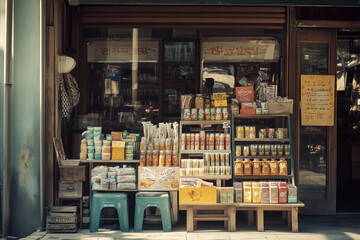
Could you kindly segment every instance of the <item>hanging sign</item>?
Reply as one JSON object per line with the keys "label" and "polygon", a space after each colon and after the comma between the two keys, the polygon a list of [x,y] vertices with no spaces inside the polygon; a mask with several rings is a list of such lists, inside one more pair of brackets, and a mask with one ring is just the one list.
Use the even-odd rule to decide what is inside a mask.
{"label": "hanging sign", "polygon": [[237,39],[231,40],[216,41],[211,39],[202,41],[202,58],[204,62],[212,61],[233,62],[237,62],[244,61],[248,62],[279,61],[279,43],[275,40],[235,40]]}
{"label": "hanging sign", "polygon": [[[136,48],[133,48],[133,41],[96,41],[88,43],[87,52],[87,58],[88,62],[114,63],[129,62],[158,62],[159,54],[159,45],[158,41],[145,40],[137,41],[138,45]],[[136,54],[134,54],[134,50]]]}
{"label": "hanging sign", "polygon": [[334,107],[335,85],[335,76],[331,75],[301,75],[301,124],[305,126],[334,126]]}

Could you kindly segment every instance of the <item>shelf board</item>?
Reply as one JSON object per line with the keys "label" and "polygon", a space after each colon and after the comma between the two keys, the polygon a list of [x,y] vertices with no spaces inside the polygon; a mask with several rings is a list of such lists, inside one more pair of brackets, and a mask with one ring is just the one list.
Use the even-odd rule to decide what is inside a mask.
{"label": "shelf board", "polygon": [[235,179],[247,180],[251,180],[266,179],[275,179],[273,180],[280,179],[290,179],[294,176],[290,175],[263,175],[255,176],[239,175],[235,175]]}
{"label": "shelf board", "polygon": [[289,138],[281,138],[283,139],[279,138],[234,138],[234,141],[237,142],[288,142],[290,141]]}
{"label": "shelf board", "polygon": [[79,162],[84,163],[140,163],[140,160],[82,160]]}
{"label": "shelf board", "polygon": [[230,175],[204,175],[202,176],[182,176],[179,178],[199,178],[205,180],[228,180],[232,179],[232,176]]}
{"label": "shelf board", "polygon": [[137,192],[137,190],[121,190],[115,189],[117,190],[107,189],[92,189],[93,192]]}
{"label": "shelf board", "polygon": [[180,153],[183,154],[194,154],[211,153],[231,153],[231,150],[180,150]]}
{"label": "shelf board", "polygon": [[284,117],[288,117],[288,115],[286,114],[277,114],[273,115],[269,114],[270,115],[257,114],[259,115],[253,114],[233,114],[233,118],[236,119],[244,118],[259,119],[271,119]]}
{"label": "shelf board", "polygon": [[254,158],[262,159],[264,158],[269,159],[273,158],[278,159],[283,158],[287,159],[291,159],[291,156],[274,156],[268,155],[265,155],[261,156],[237,156],[234,158],[239,159],[246,159],[244,158],[251,159],[256,159]]}
{"label": "shelf board", "polygon": [[204,125],[209,124],[207,125],[218,124],[223,124],[225,122],[229,124],[230,124],[230,120],[182,120],[181,122],[180,120],[180,125]]}

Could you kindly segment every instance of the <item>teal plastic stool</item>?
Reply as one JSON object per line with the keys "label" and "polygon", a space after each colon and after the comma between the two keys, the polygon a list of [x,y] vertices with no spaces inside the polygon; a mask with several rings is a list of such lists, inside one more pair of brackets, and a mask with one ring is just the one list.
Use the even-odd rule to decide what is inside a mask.
{"label": "teal plastic stool", "polygon": [[129,230],[128,202],[127,193],[107,192],[96,192],[92,194],[91,207],[90,230],[90,232],[97,232],[99,227],[100,218],[102,209],[106,207],[112,207],[116,209],[118,214],[119,224],[122,232],[128,232]]}
{"label": "teal plastic stool", "polygon": [[149,207],[156,207],[160,209],[162,224],[164,232],[171,232],[171,211],[170,198],[168,192],[138,192],[136,195],[135,213],[134,228],[134,232],[141,232],[142,230],[144,215],[144,210]]}

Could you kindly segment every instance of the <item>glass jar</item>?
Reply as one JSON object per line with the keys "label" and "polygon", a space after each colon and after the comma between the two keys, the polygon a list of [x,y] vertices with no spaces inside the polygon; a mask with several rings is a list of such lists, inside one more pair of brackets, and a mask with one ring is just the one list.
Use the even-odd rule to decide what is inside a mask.
{"label": "glass jar", "polygon": [[202,94],[196,94],[195,103],[195,108],[200,109],[204,108],[204,102],[205,104],[204,98]]}

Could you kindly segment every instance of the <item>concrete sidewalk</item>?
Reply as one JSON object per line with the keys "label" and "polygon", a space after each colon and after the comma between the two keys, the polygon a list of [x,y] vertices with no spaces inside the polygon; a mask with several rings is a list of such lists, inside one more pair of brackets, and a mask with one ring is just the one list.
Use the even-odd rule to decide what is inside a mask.
{"label": "concrete sidewalk", "polygon": [[184,222],[180,221],[176,226],[173,226],[173,231],[169,233],[162,232],[161,224],[151,225],[145,223],[143,232],[139,233],[135,233],[132,228],[129,233],[123,233],[119,230],[99,229],[98,233],[90,233],[88,229],[78,230],[78,232],[73,234],[69,233],[65,234],[40,232],[35,233],[28,237],[22,239],[31,240],[37,239],[50,240],[59,240],[57,239],[68,240],[78,239],[87,240],[116,240],[123,239],[134,240],[136,239],[153,240],[221,240],[225,239],[230,240],[236,239],[253,240],[347,240],[355,239],[360,240],[360,214],[338,214],[334,216],[299,216],[299,233],[293,233],[287,227],[287,225],[281,225],[265,224],[265,232],[257,232],[255,226],[246,226],[239,221],[236,232],[227,232],[222,222],[199,222],[197,230],[192,233],[187,233]]}

